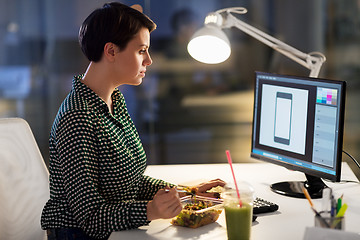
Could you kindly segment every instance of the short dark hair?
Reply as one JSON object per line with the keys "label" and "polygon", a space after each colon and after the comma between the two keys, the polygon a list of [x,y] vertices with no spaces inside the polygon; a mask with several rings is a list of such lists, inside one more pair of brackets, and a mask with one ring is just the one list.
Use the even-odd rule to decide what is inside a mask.
{"label": "short dark hair", "polygon": [[109,42],[116,44],[121,50],[125,49],[129,41],[138,33],[141,28],[145,27],[151,32],[156,29],[156,24],[151,19],[141,12],[123,4],[116,2],[103,4],[103,7],[95,10],[85,19],[79,31],[79,42],[83,52],[89,61],[98,62],[101,58],[105,44]]}

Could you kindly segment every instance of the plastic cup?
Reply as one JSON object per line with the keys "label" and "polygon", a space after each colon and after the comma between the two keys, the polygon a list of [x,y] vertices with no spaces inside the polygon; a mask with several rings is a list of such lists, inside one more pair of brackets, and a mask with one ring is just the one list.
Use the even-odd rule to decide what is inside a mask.
{"label": "plastic cup", "polygon": [[249,240],[251,235],[251,231],[253,210],[254,192],[252,187],[248,184],[244,182],[237,183],[239,190],[241,202],[241,207],[240,205],[236,190],[233,184],[227,184],[222,194],[222,197],[224,201],[224,204],[226,223],[228,240]]}
{"label": "plastic cup", "polygon": [[315,216],[315,227],[327,228],[331,228],[340,230],[344,230],[345,220],[345,218],[343,217],[334,217],[336,216],[331,217],[329,212],[319,212],[320,216]]}

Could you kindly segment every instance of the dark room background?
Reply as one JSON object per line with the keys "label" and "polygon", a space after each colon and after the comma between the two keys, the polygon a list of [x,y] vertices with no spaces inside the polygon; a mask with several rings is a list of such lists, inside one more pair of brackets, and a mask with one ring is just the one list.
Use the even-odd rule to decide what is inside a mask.
{"label": "dark room background", "polygon": [[[217,163],[226,163],[225,150],[231,149],[234,162],[254,162],[250,157],[250,142],[252,122],[253,87],[254,71],[260,71],[305,76],[309,76],[309,71],[235,28],[225,30],[231,41],[232,55],[226,62],[216,65],[205,65],[193,60],[186,51],[187,42],[196,29],[201,28],[206,13],[228,7],[246,7],[249,13],[237,17],[304,52],[320,51],[328,58],[321,70],[319,77],[333,79],[346,80],[348,84],[344,142],[344,149],[356,158],[360,157],[360,80],[360,0],[301,0],[153,0],[131,1],[119,1],[129,5],[137,3],[142,5],[145,13],[155,21],[158,27],[151,35],[150,51],[153,61],[141,86],[135,87],[124,86],[120,88],[125,96],[129,110],[138,129],[148,157],[148,164]],[[85,72],[88,62],[82,54],[77,41],[78,30],[84,18],[93,10],[108,1],[92,0],[0,0],[0,117],[21,117],[29,122],[45,161],[48,162],[48,138],[51,125],[60,104],[71,88],[72,76]],[[344,155],[344,159],[359,174],[353,163]]]}

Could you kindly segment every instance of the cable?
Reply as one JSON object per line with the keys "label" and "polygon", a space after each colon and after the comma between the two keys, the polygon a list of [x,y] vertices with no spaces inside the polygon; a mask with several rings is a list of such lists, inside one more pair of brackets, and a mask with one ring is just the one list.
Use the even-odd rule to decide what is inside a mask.
{"label": "cable", "polygon": [[[360,166],[356,159],[353,157],[347,152],[343,150],[343,154],[344,152],[348,157],[352,159],[359,169],[360,169]],[[343,180],[339,182],[346,183],[352,182],[355,183],[360,183],[360,182],[348,180]]]}
{"label": "cable", "polygon": [[[335,183],[340,184],[351,183],[355,183],[360,184],[360,181],[350,180],[339,180],[341,181]],[[334,183],[333,181],[326,179],[321,179],[325,182]]]}
{"label": "cable", "polygon": [[355,158],[350,155],[350,154],[343,150],[343,154],[344,153],[349,157],[352,159],[359,169],[360,169],[360,165]]}

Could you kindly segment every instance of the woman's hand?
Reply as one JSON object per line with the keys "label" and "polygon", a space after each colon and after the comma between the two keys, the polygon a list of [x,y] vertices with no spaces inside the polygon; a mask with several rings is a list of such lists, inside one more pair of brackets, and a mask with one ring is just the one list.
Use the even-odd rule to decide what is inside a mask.
{"label": "woman's hand", "polygon": [[215,198],[219,198],[219,193],[215,192],[206,192],[209,190],[214,187],[221,186],[222,188],[225,184],[225,182],[223,180],[219,179],[215,179],[207,182],[201,183],[194,187],[198,189],[197,190],[196,194],[200,196]]}
{"label": "woman's hand", "polygon": [[176,216],[181,212],[182,208],[178,194],[175,188],[171,188],[167,187],[165,189],[161,189],[156,193],[154,197],[147,205],[147,217],[149,221],[151,221],[156,219],[165,218],[163,219],[171,218]]}

